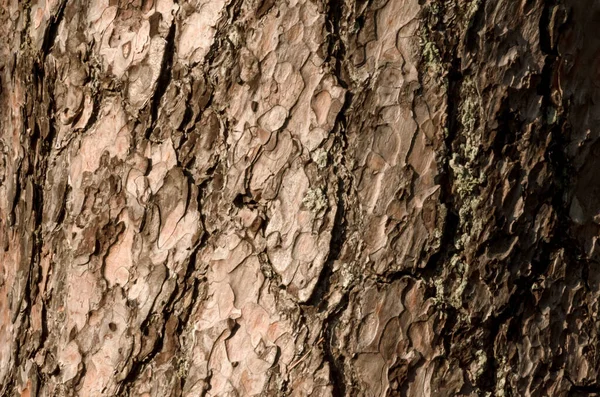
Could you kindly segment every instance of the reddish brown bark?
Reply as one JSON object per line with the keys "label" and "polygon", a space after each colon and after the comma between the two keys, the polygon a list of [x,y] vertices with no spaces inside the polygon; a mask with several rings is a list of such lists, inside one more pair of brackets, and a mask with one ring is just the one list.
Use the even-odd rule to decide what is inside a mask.
{"label": "reddish brown bark", "polygon": [[596,86],[599,62],[595,26],[600,4],[572,0],[465,0],[275,1],[73,0],[26,2],[4,0],[0,8],[0,365],[0,395],[280,396],[562,396],[598,393],[598,234]]}

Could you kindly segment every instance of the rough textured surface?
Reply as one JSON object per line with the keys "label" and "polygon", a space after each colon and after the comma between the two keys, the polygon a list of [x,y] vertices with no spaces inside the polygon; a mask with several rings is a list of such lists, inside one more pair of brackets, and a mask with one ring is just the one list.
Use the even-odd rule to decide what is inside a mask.
{"label": "rough textured surface", "polygon": [[595,38],[600,4],[571,0],[195,0],[1,0],[0,11],[0,396],[281,396],[580,396],[600,394],[598,340],[600,192],[600,132],[595,110],[600,42]]}

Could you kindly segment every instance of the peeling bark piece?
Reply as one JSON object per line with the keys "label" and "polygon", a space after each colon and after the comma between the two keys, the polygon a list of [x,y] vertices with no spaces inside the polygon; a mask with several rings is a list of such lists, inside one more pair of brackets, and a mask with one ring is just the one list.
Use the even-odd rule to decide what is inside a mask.
{"label": "peeling bark piece", "polygon": [[275,106],[269,110],[259,118],[258,122],[260,126],[264,128],[268,131],[275,131],[283,126],[287,116],[287,112],[284,107],[280,106]]}

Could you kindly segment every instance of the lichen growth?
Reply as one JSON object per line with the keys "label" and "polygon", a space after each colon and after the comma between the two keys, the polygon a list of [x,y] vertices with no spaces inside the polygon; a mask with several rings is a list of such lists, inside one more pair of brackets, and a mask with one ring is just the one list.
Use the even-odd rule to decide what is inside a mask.
{"label": "lichen growth", "polygon": [[505,364],[507,364],[505,357],[500,357],[497,364],[498,369],[497,370],[497,377],[498,381],[496,385],[494,395],[500,397],[504,397],[506,393],[505,392],[505,388],[508,372],[509,374],[509,367]]}
{"label": "lichen growth", "polygon": [[426,65],[429,69],[435,73],[441,73],[443,69],[442,67],[442,63],[441,59],[440,52],[436,44],[430,41],[424,41],[423,46],[422,52]]}
{"label": "lichen growth", "polygon": [[322,148],[318,148],[313,152],[311,157],[319,169],[323,169],[327,166],[328,156],[327,152],[323,149]]}
{"label": "lichen growth", "polygon": [[443,63],[440,49],[434,40],[432,32],[439,23],[443,15],[443,10],[438,3],[433,2],[424,8],[423,15],[423,23],[420,29],[419,36],[420,41],[422,58],[429,72],[430,72],[434,75],[443,76],[445,71]]}
{"label": "lichen growth", "polygon": [[475,214],[482,201],[479,191],[485,179],[477,160],[481,151],[482,132],[478,125],[480,119],[481,99],[474,80],[468,76],[463,82],[460,93],[461,102],[459,106],[459,119],[461,126],[459,140],[452,157],[448,162],[454,176],[453,185],[453,190],[456,196],[456,201],[459,205],[458,213],[459,217],[458,231],[454,243],[457,252],[450,258],[450,267],[457,276],[460,284],[454,288],[449,299],[449,304],[456,308],[462,307],[462,296],[467,286],[470,266],[464,254],[464,250],[472,239],[480,234],[483,229],[482,219]]}
{"label": "lichen growth", "polygon": [[184,357],[177,357],[176,361],[176,374],[179,379],[183,379],[187,378],[189,371],[189,364],[188,360]]}
{"label": "lichen growth", "polygon": [[484,373],[486,364],[487,364],[487,357],[486,353],[482,350],[478,350],[476,353],[476,357],[475,368],[476,366],[475,376],[476,380],[478,378]]}
{"label": "lichen growth", "polygon": [[479,113],[481,108],[481,98],[477,90],[475,82],[472,78],[468,77],[463,82],[460,94],[462,100],[459,106],[459,118],[462,128],[460,136],[461,140],[451,158],[449,165],[454,175],[454,190],[460,204],[459,213],[459,222],[462,233],[455,243],[457,249],[463,249],[472,237],[480,233],[482,229],[481,221],[474,216],[476,210],[481,202],[481,198],[477,193],[485,179],[481,171],[477,160],[480,153],[482,136],[481,129],[477,127],[477,122],[480,117]]}
{"label": "lichen growth", "polygon": [[462,295],[468,283],[467,276],[469,270],[469,266],[467,262],[463,261],[457,254],[451,258],[450,262],[450,266],[460,277],[460,284],[453,290],[449,299],[450,305],[457,309],[462,306]]}
{"label": "lichen growth", "polygon": [[481,0],[472,0],[470,3],[466,4],[465,19],[464,17],[465,25],[465,29],[471,28],[470,27],[473,22],[473,17],[478,10],[481,4]]}
{"label": "lichen growth", "polygon": [[347,289],[353,282],[355,278],[355,276],[352,271],[351,267],[347,264],[345,262],[341,269],[341,273],[342,285],[344,289]]}
{"label": "lichen growth", "polygon": [[[458,109],[458,130],[452,146],[452,155],[446,155],[448,167],[452,174],[452,188],[459,218],[456,235],[453,242],[455,250],[449,259],[449,269],[455,281],[452,285],[448,285],[448,280],[441,277],[433,280],[436,291],[435,301],[459,308],[463,305],[462,298],[468,285],[470,269],[469,257],[466,251],[470,242],[483,232],[483,220],[475,215],[482,203],[480,193],[485,180],[479,161],[482,148],[482,137],[481,119],[482,100],[474,78],[466,76],[460,85]],[[481,4],[481,0],[473,0],[460,4],[450,1],[432,1],[424,8],[420,36],[422,60],[430,76],[437,79],[442,88],[448,91],[447,69],[443,62],[443,48],[436,33],[440,25],[457,27],[461,30],[467,29],[472,22]],[[450,135],[450,131],[446,128],[443,132],[447,139]],[[464,320],[469,321],[468,315]]]}
{"label": "lichen growth", "polygon": [[437,304],[441,304],[441,303],[445,302],[445,293],[444,280],[441,278],[435,278],[434,282],[434,286],[436,290],[436,294],[434,299]]}
{"label": "lichen growth", "polygon": [[323,209],[327,207],[327,198],[325,194],[321,188],[309,188],[304,196],[303,201],[304,206],[310,210],[314,213],[318,213]]}

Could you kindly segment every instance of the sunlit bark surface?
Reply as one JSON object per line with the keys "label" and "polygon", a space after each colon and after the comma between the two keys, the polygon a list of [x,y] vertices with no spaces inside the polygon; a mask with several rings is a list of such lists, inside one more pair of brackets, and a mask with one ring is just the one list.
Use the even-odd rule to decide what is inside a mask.
{"label": "sunlit bark surface", "polygon": [[0,7],[0,396],[581,396],[599,394],[598,305],[600,290],[600,143],[599,139],[600,2],[573,0],[71,0],[1,0]]}

